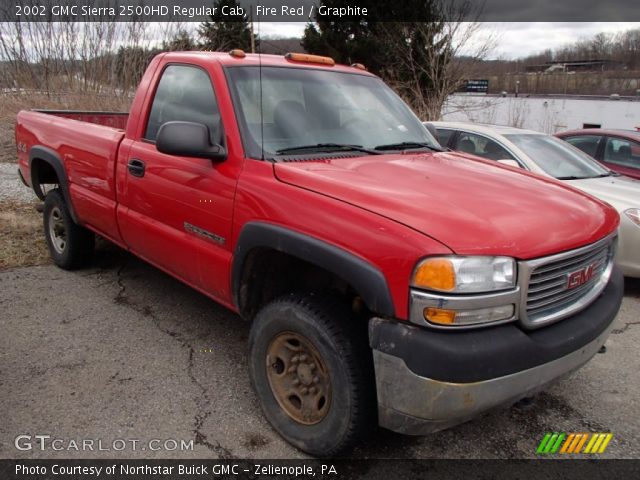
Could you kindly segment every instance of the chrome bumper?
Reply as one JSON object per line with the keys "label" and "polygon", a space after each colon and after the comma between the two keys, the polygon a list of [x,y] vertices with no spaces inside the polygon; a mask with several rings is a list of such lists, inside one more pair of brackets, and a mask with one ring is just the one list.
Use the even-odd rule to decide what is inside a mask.
{"label": "chrome bumper", "polygon": [[374,349],[373,354],[375,368],[380,426],[402,434],[419,435],[431,433],[465,422],[482,413],[498,407],[510,405],[545,388],[549,384],[562,377],[571,373],[589,361],[605,343],[612,325],[598,336],[598,337],[578,350],[549,362],[532,368],[508,375],[487,380],[469,383],[450,383],[423,377],[412,372],[402,359]]}

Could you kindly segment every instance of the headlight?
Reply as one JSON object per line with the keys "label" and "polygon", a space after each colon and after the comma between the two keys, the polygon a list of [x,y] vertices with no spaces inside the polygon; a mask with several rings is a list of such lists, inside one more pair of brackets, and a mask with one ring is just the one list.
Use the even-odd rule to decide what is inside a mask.
{"label": "headlight", "polygon": [[625,215],[634,223],[639,226],[640,226],[640,208],[632,208],[624,211]]}
{"label": "headlight", "polygon": [[516,281],[516,271],[514,258],[506,257],[474,256],[449,256],[445,257],[431,257],[420,262],[416,268],[411,282],[414,287],[445,292],[458,293],[478,293],[509,289],[515,287]]}

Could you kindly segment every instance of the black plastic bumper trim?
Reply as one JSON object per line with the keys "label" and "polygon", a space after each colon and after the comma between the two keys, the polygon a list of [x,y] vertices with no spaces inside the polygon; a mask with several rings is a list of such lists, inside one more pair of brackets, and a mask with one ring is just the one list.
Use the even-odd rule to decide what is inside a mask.
{"label": "black plastic bumper trim", "polygon": [[573,316],[538,330],[525,331],[515,323],[474,330],[447,332],[431,330],[399,321],[375,320],[371,322],[369,334],[371,347],[382,352],[401,358],[412,372],[418,375],[440,381],[466,383],[486,380],[511,374],[549,362],[577,350],[597,338],[613,321],[621,305],[624,288],[624,280],[619,268],[614,267],[610,281],[600,296],[589,307]]}

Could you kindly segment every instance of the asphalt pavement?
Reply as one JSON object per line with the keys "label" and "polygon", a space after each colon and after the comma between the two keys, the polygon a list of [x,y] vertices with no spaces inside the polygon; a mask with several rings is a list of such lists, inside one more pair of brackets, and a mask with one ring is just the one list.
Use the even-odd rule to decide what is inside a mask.
{"label": "asphalt pavement", "polygon": [[[0,271],[0,458],[302,458],[306,457],[283,441],[264,419],[248,379],[246,349],[249,326],[236,315],[156,269],[113,247],[101,248],[92,268],[69,273],[50,265]],[[603,458],[640,458],[640,381],[640,325],[640,281],[627,282],[625,300],[604,354],[598,354],[585,368],[536,397],[534,405],[520,405],[486,415],[458,427],[426,437],[407,437],[379,429],[350,455],[359,458],[535,458],[535,449],[546,432],[612,432],[614,436]],[[86,449],[86,440],[93,440],[92,449]],[[38,441],[36,435],[50,436]],[[182,441],[188,450],[177,447]]]}

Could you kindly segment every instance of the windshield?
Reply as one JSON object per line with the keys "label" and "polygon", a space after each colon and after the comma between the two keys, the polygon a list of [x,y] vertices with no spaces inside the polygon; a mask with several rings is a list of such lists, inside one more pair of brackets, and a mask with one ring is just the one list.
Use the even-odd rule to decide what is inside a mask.
{"label": "windshield", "polygon": [[242,132],[244,147],[251,158],[275,158],[304,153],[321,156],[335,150],[352,150],[361,154],[372,154],[390,150],[429,148],[440,149],[439,144],[398,96],[378,78],[369,76],[314,69],[265,67],[252,66],[227,68],[227,74],[236,112]]}
{"label": "windshield", "polygon": [[578,179],[591,178],[610,175],[611,172],[603,167],[585,153],[565,142],[554,137],[546,135],[518,134],[506,134],[505,137],[513,143],[535,162],[544,171],[557,179]]}

